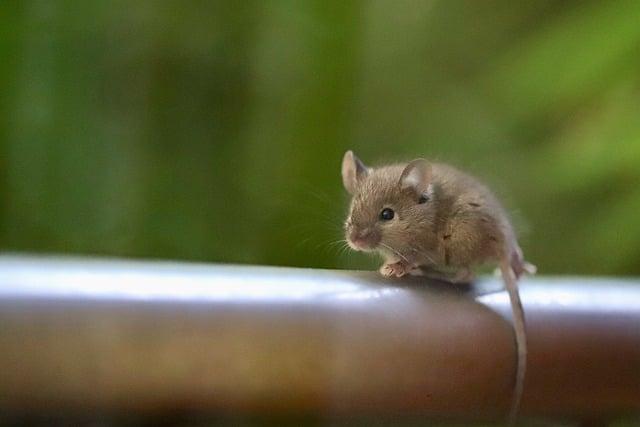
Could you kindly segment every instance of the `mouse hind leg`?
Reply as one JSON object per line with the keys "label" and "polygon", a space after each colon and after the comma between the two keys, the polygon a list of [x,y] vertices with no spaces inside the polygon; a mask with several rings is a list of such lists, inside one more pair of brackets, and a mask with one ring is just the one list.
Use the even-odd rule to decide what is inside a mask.
{"label": "mouse hind leg", "polygon": [[517,279],[521,277],[524,274],[534,275],[537,270],[536,266],[524,260],[523,253],[519,246],[516,243],[511,251],[510,258],[510,264],[512,269],[515,274]]}
{"label": "mouse hind leg", "polygon": [[[522,252],[520,248],[516,246],[515,249],[511,250],[510,262],[510,266],[518,280],[523,274],[531,275],[535,275],[537,271],[537,267],[535,265],[528,262],[523,258]],[[498,277],[502,277],[502,272],[500,267],[496,267],[494,271],[494,275]]]}

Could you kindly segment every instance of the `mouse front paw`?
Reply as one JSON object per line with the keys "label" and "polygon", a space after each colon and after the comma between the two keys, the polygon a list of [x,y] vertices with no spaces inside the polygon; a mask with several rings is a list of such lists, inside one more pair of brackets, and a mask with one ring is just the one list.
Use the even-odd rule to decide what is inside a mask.
{"label": "mouse front paw", "polygon": [[381,267],[379,271],[382,276],[387,277],[401,277],[409,273],[410,268],[404,263],[400,262],[391,263],[385,264]]}

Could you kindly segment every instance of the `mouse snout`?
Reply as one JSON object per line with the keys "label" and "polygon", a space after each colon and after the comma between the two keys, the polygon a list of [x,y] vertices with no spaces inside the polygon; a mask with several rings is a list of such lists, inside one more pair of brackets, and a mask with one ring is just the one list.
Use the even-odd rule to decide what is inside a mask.
{"label": "mouse snout", "polygon": [[356,250],[366,250],[373,249],[380,242],[380,237],[378,233],[374,230],[370,228],[359,229],[353,228],[348,232],[348,241],[351,247]]}

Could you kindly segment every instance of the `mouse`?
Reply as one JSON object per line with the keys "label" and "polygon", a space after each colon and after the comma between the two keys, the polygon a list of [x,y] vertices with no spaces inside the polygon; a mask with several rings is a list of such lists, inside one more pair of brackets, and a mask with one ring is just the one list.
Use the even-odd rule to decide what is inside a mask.
{"label": "mouse", "polygon": [[344,224],[345,240],[352,250],[379,254],[384,261],[378,272],[384,277],[423,276],[452,283],[471,283],[475,277],[475,271],[482,266],[496,266],[502,277],[511,305],[517,357],[515,383],[508,418],[509,424],[515,424],[523,392],[527,358],[527,348],[524,311],[518,289],[518,280],[524,274],[535,274],[536,267],[525,260],[506,211],[492,191],[478,179],[449,165],[420,158],[407,162],[374,167],[367,166],[350,150],[344,154],[342,165],[342,178],[344,187],[351,196],[348,214]]}

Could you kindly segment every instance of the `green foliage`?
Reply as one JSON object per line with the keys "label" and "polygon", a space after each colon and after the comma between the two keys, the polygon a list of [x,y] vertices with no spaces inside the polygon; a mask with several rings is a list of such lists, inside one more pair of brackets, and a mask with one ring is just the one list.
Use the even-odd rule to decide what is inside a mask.
{"label": "green foliage", "polygon": [[524,251],[543,273],[640,274],[640,54],[640,3],[631,0],[615,2],[410,1],[210,2],[146,1],[78,2],[60,1],[6,2],[0,9],[0,242],[4,249],[320,267],[372,267],[376,262],[362,255],[344,253],[339,242],[347,198],[341,187],[339,164],[348,147],[372,164],[422,156],[447,161],[475,173],[496,188],[520,225]]}

